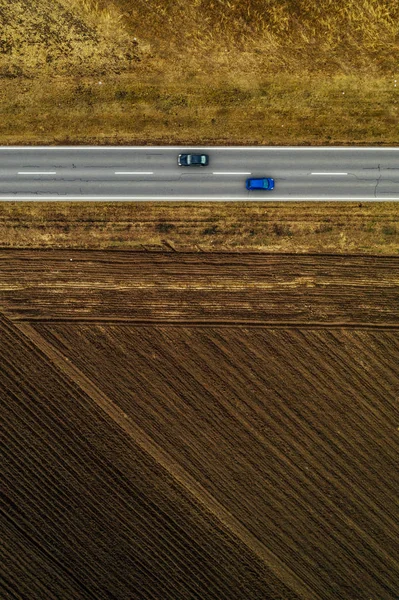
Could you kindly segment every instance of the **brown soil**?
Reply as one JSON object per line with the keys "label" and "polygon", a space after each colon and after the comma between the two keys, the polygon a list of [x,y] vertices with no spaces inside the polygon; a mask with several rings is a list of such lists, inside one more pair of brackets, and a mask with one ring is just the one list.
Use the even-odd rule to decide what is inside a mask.
{"label": "brown soil", "polygon": [[34,328],[103,391],[170,456],[251,533],[311,588],[315,598],[365,598],[366,589],[377,597],[391,598],[397,565],[394,556],[399,551],[396,494],[399,479],[394,474],[398,447],[394,423],[395,405],[399,392],[396,363],[399,358],[399,332],[317,331],[229,328],[154,327],[117,325],[75,325],[69,324],[36,324]]}
{"label": "brown soil", "polygon": [[399,324],[399,260],[395,257],[320,255],[237,254],[223,253],[166,253],[86,251],[2,250],[0,254],[2,265],[0,285],[3,309],[15,320],[88,319],[94,321],[101,320],[195,322],[204,323],[215,322],[259,324],[322,324],[349,325],[354,323],[385,326]]}
{"label": "brown soil", "polygon": [[2,319],[0,324],[2,365],[2,417],[5,427],[2,475],[5,490],[2,521],[2,598],[56,599],[161,598],[167,600],[198,598],[275,598],[295,600],[299,598],[243,543],[154,459],[132,436],[125,433],[111,417],[67,375],[11,324]]}
{"label": "brown soil", "polygon": [[1,275],[0,336],[2,415],[5,426],[5,499],[2,573],[5,598],[161,599],[288,600],[395,600],[399,583],[397,489],[399,364],[398,259],[392,256],[290,255],[213,253],[5,250],[0,252]]}

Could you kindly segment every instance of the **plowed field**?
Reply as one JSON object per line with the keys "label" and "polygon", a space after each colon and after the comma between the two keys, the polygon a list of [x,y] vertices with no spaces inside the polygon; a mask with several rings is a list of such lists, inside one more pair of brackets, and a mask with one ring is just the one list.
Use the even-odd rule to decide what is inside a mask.
{"label": "plowed field", "polygon": [[0,331],[0,386],[5,436],[3,527],[2,598],[167,599],[282,600],[396,600],[399,587],[398,443],[399,409],[399,267],[398,258],[349,256],[142,254],[125,252],[1,251],[1,272]]}
{"label": "plowed field", "polygon": [[[375,597],[383,597],[389,588],[396,562],[393,556],[399,554],[399,527],[396,517],[395,499],[399,478],[394,475],[399,446],[395,440],[395,402],[399,396],[398,372],[382,358],[388,350],[399,360],[399,338],[396,332],[308,332],[284,330],[248,330],[241,328],[170,328],[53,324],[34,326],[38,332],[71,361],[130,417],[146,431],[151,431],[152,440],[167,452],[256,537],[284,559],[285,563],[302,577],[322,599],[326,589],[334,589],[337,597],[355,597],[358,589],[372,589]],[[379,572],[368,575],[371,565]]]}
{"label": "plowed field", "polygon": [[298,598],[260,560],[172,477],[106,414],[98,409],[98,405],[13,327],[1,321],[2,385],[2,413],[6,425],[6,444],[2,472],[6,485],[2,511],[3,547],[2,555],[3,597],[48,598],[201,598]]}
{"label": "plowed field", "polygon": [[154,253],[87,251],[35,251],[1,250],[0,254],[2,302],[3,308],[15,319],[62,319],[155,320],[214,322],[278,323],[395,324],[399,324],[399,261],[397,257],[318,255],[232,254]]}

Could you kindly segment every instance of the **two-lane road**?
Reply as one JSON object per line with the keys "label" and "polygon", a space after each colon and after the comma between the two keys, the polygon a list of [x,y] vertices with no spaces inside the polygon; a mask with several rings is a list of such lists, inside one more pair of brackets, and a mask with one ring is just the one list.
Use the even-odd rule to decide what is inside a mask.
{"label": "two-lane road", "polygon": [[[0,147],[0,200],[222,200],[226,201],[247,200],[344,200],[399,201],[399,148],[311,147],[207,147],[81,147]],[[208,167],[178,167],[177,154],[190,151],[207,153],[211,159]],[[275,189],[271,192],[245,190],[246,177],[274,177]]]}

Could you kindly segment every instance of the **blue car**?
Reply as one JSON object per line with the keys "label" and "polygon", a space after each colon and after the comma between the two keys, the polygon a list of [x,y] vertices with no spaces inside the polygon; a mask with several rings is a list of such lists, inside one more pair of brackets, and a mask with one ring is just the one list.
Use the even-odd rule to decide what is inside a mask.
{"label": "blue car", "polygon": [[246,180],[246,189],[249,190],[273,190],[274,188],[274,179],[270,178],[250,178]]}

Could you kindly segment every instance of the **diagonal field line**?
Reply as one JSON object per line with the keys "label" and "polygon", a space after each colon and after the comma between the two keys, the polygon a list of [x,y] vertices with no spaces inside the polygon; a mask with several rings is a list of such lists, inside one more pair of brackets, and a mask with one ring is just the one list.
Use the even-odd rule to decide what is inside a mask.
{"label": "diagonal field line", "polygon": [[266,564],[278,579],[304,600],[322,600],[320,596],[299,577],[277,556],[272,552],[178,463],[156,443],[125,413],[85,375],[58,350],[48,342],[30,325],[26,323],[15,323],[16,327],[34,343],[61,372],[73,381],[111,418],[118,424],[125,433],[147,453],[215,517],[236,537],[240,539],[254,554]]}

